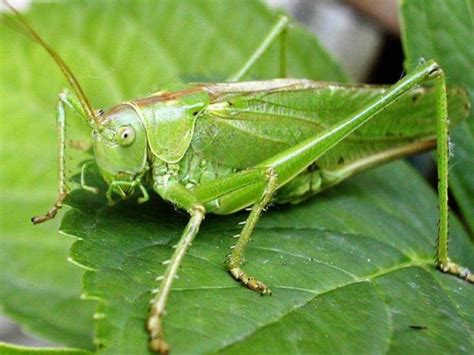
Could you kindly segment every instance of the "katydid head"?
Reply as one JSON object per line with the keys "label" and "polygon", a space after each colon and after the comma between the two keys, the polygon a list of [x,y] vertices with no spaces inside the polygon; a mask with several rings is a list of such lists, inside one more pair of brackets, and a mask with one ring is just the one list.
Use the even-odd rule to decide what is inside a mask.
{"label": "katydid head", "polygon": [[132,181],[146,169],[147,154],[146,133],[143,125],[136,111],[130,106],[126,104],[122,104],[113,108],[101,116],[101,124],[93,129],[92,137],[95,158],[101,174],[106,182],[110,183],[114,181]]}

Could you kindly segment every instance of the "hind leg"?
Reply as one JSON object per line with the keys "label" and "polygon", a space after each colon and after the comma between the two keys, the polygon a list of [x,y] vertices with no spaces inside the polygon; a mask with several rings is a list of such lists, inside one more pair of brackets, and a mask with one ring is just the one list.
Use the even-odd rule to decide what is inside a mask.
{"label": "hind leg", "polygon": [[271,167],[267,172],[267,184],[262,196],[253,206],[242,230],[239,236],[236,244],[233,248],[228,260],[228,268],[230,273],[236,280],[241,282],[250,289],[261,293],[262,294],[271,294],[270,289],[265,284],[246,274],[241,268],[244,261],[244,255],[245,249],[249,241],[256,224],[258,221],[262,212],[271,200],[277,186],[277,176]]}
{"label": "hind leg", "polygon": [[31,220],[33,224],[37,224],[42,223],[54,218],[61,207],[68,193],[68,189],[66,183],[65,151],[66,143],[66,124],[65,105],[70,105],[69,101],[69,97],[67,93],[61,93],[59,96],[57,111],[57,120],[58,142],[58,196],[52,207],[43,215],[33,217]]}

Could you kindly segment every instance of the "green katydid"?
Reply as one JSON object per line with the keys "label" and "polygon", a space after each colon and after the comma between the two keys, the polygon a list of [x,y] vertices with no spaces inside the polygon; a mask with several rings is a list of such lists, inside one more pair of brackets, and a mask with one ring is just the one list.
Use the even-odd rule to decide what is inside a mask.
{"label": "green katydid", "polygon": [[[192,84],[179,91],[157,93],[142,99],[122,103],[105,112],[93,110],[76,79],[58,54],[41,39],[17,13],[19,22],[27,33],[47,50],[65,74],[77,97],[65,92],[59,96],[58,121],[60,145],[59,160],[59,196],[52,209],[44,215],[33,219],[36,224],[54,217],[67,195],[64,160],[65,152],[65,107],[71,108],[91,127],[95,158],[101,173],[108,184],[107,198],[112,205],[116,195],[126,198],[138,190],[142,192],[141,203],[148,199],[148,187],[167,200],[190,213],[190,220],[170,260],[153,300],[148,325],[153,350],[168,352],[168,347],[163,336],[162,320],[168,295],[182,259],[196,234],[206,213],[226,214],[250,207],[250,214],[228,259],[229,273],[251,289],[268,295],[271,291],[265,284],[247,275],[241,268],[245,248],[262,211],[270,203],[295,203],[336,184],[359,171],[387,161],[437,147],[438,157],[440,220],[436,263],[441,270],[472,281],[473,277],[469,271],[450,261],[447,252],[447,187],[448,133],[447,104],[449,100],[451,122],[455,123],[466,117],[467,96],[461,88],[446,89],[443,72],[433,60],[426,62],[390,88],[346,85],[289,79],[237,83],[275,40],[281,39],[281,78],[287,73],[286,46],[287,17],[281,18],[247,62],[226,84]],[[416,86],[429,80],[434,81],[434,87],[421,88]],[[94,190],[86,184],[83,165],[80,185],[87,189]]]}

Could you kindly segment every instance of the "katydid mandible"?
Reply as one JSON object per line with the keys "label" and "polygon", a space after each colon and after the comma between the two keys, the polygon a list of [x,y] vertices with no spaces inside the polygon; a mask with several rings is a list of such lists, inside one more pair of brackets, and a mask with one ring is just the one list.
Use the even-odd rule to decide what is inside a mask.
{"label": "katydid mandible", "polygon": [[[141,195],[138,202],[143,203],[149,199],[149,190],[159,194],[163,199],[188,212],[190,219],[171,258],[164,263],[167,267],[164,275],[158,276],[159,286],[153,293],[147,326],[152,350],[167,353],[170,349],[164,338],[162,321],[169,292],[182,260],[207,213],[228,214],[248,208],[250,213],[227,260],[227,266],[231,276],[250,289],[265,294],[272,293],[264,283],[248,275],[242,268],[245,249],[262,212],[271,203],[297,203],[344,180],[355,173],[397,158],[436,148],[438,165],[439,223],[435,264],[441,270],[474,283],[474,277],[469,270],[451,261],[448,255],[448,101],[450,109],[450,123],[454,124],[467,117],[468,97],[462,88],[446,88],[444,72],[435,61],[426,61],[391,87],[346,85],[297,79],[285,79],[287,72],[287,43],[288,18],[281,17],[241,69],[225,83],[191,84],[178,91],[170,92],[165,90],[146,97],[121,103],[106,111],[94,110],[75,77],[60,56],[39,36],[19,13],[10,6],[15,15],[15,26],[41,45],[57,63],[74,91],[75,96],[65,91],[59,95],[57,114],[59,138],[59,170],[58,197],[52,208],[44,215],[32,218],[35,224],[54,218],[68,193],[65,172],[65,136],[66,108],[71,109],[91,128],[95,160],[101,174],[108,185],[106,197],[111,205],[116,198],[125,199],[138,191]],[[280,80],[239,82],[271,45],[280,40]],[[81,174],[81,186],[91,192],[96,190],[85,183],[85,164]],[[435,84],[427,87],[418,86],[426,82]]]}

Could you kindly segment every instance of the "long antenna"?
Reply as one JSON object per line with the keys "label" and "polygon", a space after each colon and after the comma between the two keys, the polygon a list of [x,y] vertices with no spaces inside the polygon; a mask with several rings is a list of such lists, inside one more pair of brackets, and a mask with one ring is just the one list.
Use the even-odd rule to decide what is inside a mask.
{"label": "long antenna", "polygon": [[[45,42],[41,37],[31,26],[21,14],[6,0],[2,0],[5,5],[12,11],[17,19],[17,21],[9,25],[16,28],[19,32],[28,36],[35,41],[48,52],[48,53],[56,63],[72,88],[76,94],[84,111],[90,119],[92,123],[99,125],[100,123],[93,110],[83,90],[78,81],[70,69],[56,51]],[[17,27],[12,25],[17,25]]]}

